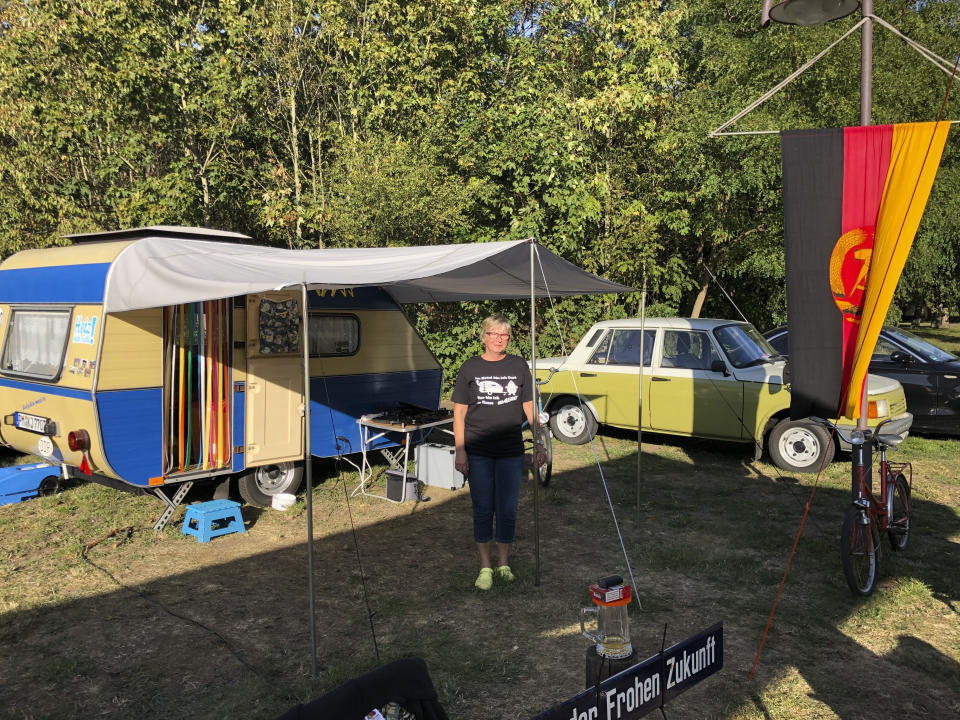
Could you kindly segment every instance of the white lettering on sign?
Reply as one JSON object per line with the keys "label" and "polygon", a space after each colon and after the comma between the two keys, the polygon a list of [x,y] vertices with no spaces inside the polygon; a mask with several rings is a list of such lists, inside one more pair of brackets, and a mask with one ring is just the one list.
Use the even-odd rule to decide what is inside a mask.
{"label": "white lettering on sign", "polygon": [[639,675],[634,678],[633,686],[625,689],[614,689],[606,692],[606,720],[615,720],[621,717],[626,713],[631,713],[660,695],[660,674],[656,673],[641,680]]}
{"label": "white lettering on sign", "polygon": [[598,708],[595,705],[582,712],[578,712],[576,708],[573,709],[570,720],[596,720],[598,717]]}
{"label": "white lettering on sign", "polygon": [[92,345],[95,343],[95,334],[98,317],[95,315],[85,319],[82,315],[77,315],[74,323],[72,343]]}
{"label": "white lettering on sign", "polygon": [[666,687],[669,689],[695,675],[713,664],[716,660],[715,654],[716,646],[715,638],[711,635],[706,640],[705,644],[697,650],[689,653],[685,649],[680,657],[668,657],[666,663],[668,670],[668,674]]}

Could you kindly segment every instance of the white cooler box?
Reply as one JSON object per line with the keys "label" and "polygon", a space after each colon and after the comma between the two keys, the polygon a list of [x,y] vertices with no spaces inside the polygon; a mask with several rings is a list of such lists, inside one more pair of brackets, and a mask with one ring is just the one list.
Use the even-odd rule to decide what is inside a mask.
{"label": "white cooler box", "polygon": [[431,443],[423,443],[415,447],[416,476],[420,481],[429,486],[440,487],[452,490],[462,488],[465,483],[464,475],[455,469],[455,450],[454,446]]}

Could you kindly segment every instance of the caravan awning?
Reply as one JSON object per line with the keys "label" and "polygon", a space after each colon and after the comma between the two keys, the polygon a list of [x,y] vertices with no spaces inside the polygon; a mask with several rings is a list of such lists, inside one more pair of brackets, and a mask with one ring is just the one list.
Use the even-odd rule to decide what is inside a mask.
{"label": "caravan awning", "polygon": [[[529,240],[417,247],[291,250],[180,237],[160,233],[137,239],[119,253],[107,273],[104,303],[105,312],[117,312],[237,296],[307,284],[310,289],[337,289],[368,286],[382,287],[400,303],[441,302],[531,297]],[[626,292],[633,289],[583,271],[545,248],[536,245],[535,290],[537,297]]]}

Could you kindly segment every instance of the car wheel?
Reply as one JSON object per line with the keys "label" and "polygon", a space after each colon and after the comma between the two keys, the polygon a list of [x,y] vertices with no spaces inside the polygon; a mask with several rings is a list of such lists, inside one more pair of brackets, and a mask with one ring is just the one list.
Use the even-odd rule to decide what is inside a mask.
{"label": "car wheel", "polygon": [[38,490],[38,495],[43,496],[52,495],[57,493],[61,490],[60,479],[58,476],[51,475],[44,478],[39,485]]}
{"label": "car wheel", "polygon": [[584,444],[590,441],[596,433],[598,424],[590,409],[575,398],[567,397],[554,404],[550,419],[550,426],[555,437],[565,443],[577,445]]}
{"label": "car wheel", "polygon": [[793,421],[785,418],[775,426],[769,435],[768,448],[771,458],[775,465],[784,470],[802,473],[814,473],[828,466],[833,460],[835,448],[830,435],[825,428],[808,421]]}
{"label": "car wheel", "polygon": [[262,466],[250,469],[239,477],[238,486],[240,494],[244,501],[251,505],[262,507],[271,507],[273,496],[282,493],[296,494],[302,482],[303,474],[303,465],[299,463],[287,462]]}

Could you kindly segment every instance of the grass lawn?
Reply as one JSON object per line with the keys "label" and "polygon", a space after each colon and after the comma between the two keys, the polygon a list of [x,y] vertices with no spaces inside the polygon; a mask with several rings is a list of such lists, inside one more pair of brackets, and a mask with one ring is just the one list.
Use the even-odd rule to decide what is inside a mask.
{"label": "grass lawn", "polygon": [[940,328],[935,328],[924,326],[914,327],[907,323],[903,323],[902,327],[960,357],[960,323],[953,323],[949,326]]}
{"label": "grass lawn", "polygon": [[357,476],[317,462],[314,499],[318,673],[312,679],[306,568],[306,516],[303,498],[288,513],[244,507],[248,531],[201,544],[179,532],[181,509],[161,534],[148,529],[163,509],[158,501],[86,483],[57,495],[0,507],[0,718],[271,718],[393,658],[423,656],[449,716],[454,719],[529,718],[584,689],[586,640],[579,635],[578,608],[589,603],[587,587],[601,575],[629,574],[608,500],[612,501],[642,607],[630,607],[634,643],[642,657],[723,620],[725,668],[666,706],[670,718],[956,717],[960,711],[960,441],[908,437],[896,457],[914,462],[914,523],[906,552],[883,554],[880,589],[869,600],[854,599],[844,583],[837,548],[841,518],[848,502],[848,459],[842,458],[822,476],[754,679],[749,674],[815,478],[782,476],[771,464],[752,462],[743,446],[646,436],[638,471],[635,436],[606,433],[591,446],[556,446],[554,482],[538,494],[540,574],[536,585],[535,488],[525,484],[515,557],[518,582],[482,593],[472,588],[477,566],[472,541],[468,492],[429,488],[430,502],[397,504],[349,495]]}
{"label": "grass lawn", "polygon": [[[514,560],[517,582],[482,593],[472,587],[477,570],[468,491],[428,488],[429,502],[395,504],[351,494],[358,480],[350,465],[316,461],[313,494],[317,669],[312,673],[307,572],[307,514],[303,498],[287,513],[243,507],[247,530],[202,544],[180,532],[182,508],[160,534],[151,529],[164,507],[152,497],[130,495],[95,484],[74,484],[57,495],[0,507],[0,718],[23,720],[86,718],[272,718],[394,658],[424,657],[443,705],[453,720],[529,718],[584,689],[587,642],[579,633],[578,610],[589,603],[588,586],[602,575],[629,577],[640,603],[630,607],[634,646],[642,659],[721,620],[724,625],[724,669],[667,704],[670,718],[819,718],[959,717],[960,707],[960,441],[910,436],[893,458],[914,463],[913,522],[906,551],[882,554],[880,588],[868,599],[853,598],[843,579],[837,545],[842,516],[849,504],[849,456],[843,456],[821,476],[786,476],[766,462],[753,462],[744,446],[646,435],[639,463],[635,435],[607,432],[580,448],[555,444],[554,479],[546,490],[524,485]],[[919,332],[955,352],[960,351],[960,328]],[[751,672],[787,563],[788,578],[753,678]],[[791,551],[808,501],[811,510],[791,561]],[[187,501],[208,499],[195,490]],[[25,461],[10,454],[2,464]]]}

